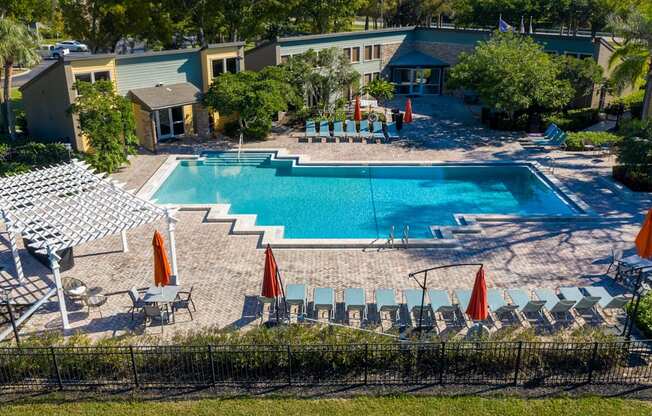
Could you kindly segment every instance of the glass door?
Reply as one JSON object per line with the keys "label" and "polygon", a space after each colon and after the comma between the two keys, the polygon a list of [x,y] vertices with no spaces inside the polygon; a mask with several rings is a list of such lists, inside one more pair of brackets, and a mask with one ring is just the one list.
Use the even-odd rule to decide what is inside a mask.
{"label": "glass door", "polygon": [[172,129],[175,136],[183,135],[185,131],[184,126],[183,107],[174,107],[170,109],[171,115],[172,124],[173,128]]}
{"label": "glass door", "polygon": [[159,140],[166,139],[185,134],[184,120],[183,107],[179,106],[180,107],[175,107],[157,110],[156,115],[156,121]]}

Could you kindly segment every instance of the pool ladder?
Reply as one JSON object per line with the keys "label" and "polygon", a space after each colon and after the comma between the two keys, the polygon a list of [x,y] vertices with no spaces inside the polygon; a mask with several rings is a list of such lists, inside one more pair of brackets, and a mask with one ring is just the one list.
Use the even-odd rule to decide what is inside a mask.
{"label": "pool ladder", "polygon": [[[395,240],[395,227],[393,224],[390,229],[389,235],[385,245],[391,248],[394,248]],[[401,242],[403,246],[407,248],[407,247],[409,243],[409,225],[405,225],[403,229],[403,235],[401,239]]]}

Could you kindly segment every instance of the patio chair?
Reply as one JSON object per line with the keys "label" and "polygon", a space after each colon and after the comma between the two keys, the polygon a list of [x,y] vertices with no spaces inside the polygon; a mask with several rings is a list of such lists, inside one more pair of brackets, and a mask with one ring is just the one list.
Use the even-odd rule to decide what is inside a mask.
{"label": "patio chair", "polygon": [[394,324],[398,321],[398,314],[399,306],[396,302],[395,297],[395,293],[394,289],[379,288],[375,290],[375,299],[380,323],[382,323],[383,317],[383,313],[389,316],[389,320]]}
{"label": "patio chair", "polygon": [[385,141],[385,135],[383,131],[382,123],[379,121],[375,121],[372,125],[373,130],[372,137],[373,139],[378,140],[382,143],[383,142]]}
{"label": "patio chair", "polygon": [[487,292],[487,298],[489,306],[490,311],[495,315],[494,320],[497,322],[501,321],[499,315],[509,315],[514,318],[515,312],[518,307],[517,305],[509,304],[506,301],[504,297],[504,290],[495,288],[490,288]]}
{"label": "patio chair", "polygon": [[457,306],[464,321],[468,328],[471,323],[466,313],[470,301],[471,295],[471,290],[465,289],[456,289],[454,292],[455,296],[457,299]]}
{"label": "patio chair", "polygon": [[387,141],[396,140],[400,138],[395,122],[390,122],[392,123],[387,123],[386,128],[387,126]]}
{"label": "patio chair", "polygon": [[621,249],[613,249],[612,247],[611,252],[611,261],[605,274],[609,274],[611,270],[615,267],[616,269],[616,278],[618,275],[619,267],[621,263],[623,256],[623,250]]}
{"label": "patio chair", "polygon": [[561,148],[565,147],[565,143],[567,138],[567,134],[559,129],[552,138],[548,139],[537,140],[533,140],[532,143],[533,147],[545,148],[549,147],[554,148]]}
{"label": "patio chair", "polygon": [[313,120],[307,120],[306,122],[305,137],[306,142],[308,142],[312,139],[317,136],[316,128],[315,123]]}
{"label": "patio chair", "polygon": [[326,138],[327,140],[331,138],[330,130],[328,121],[321,121],[320,124],[318,136],[321,140],[321,138]]}
{"label": "patio chair", "polygon": [[537,323],[541,320],[546,320],[543,313],[543,308],[546,304],[546,300],[532,300],[526,291],[520,288],[513,288],[506,291],[511,300],[513,305],[517,307],[516,311],[522,315],[528,323]]}
{"label": "patio chair", "polygon": [[551,139],[556,132],[560,130],[554,123],[550,123],[544,133],[529,133],[526,138],[519,139],[519,141],[527,142],[538,139],[542,138],[547,140]]}
{"label": "patio chair", "polygon": [[372,133],[370,132],[368,120],[361,120],[360,123],[359,136],[361,140],[366,139],[368,139],[372,137]]}
{"label": "patio chair", "polygon": [[363,288],[346,288],[344,291],[344,299],[345,309],[347,316],[347,320],[351,320],[351,314],[353,314],[357,311],[359,314],[359,319],[362,321],[367,319],[367,309],[365,292]]}
{"label": "patio chair", "polygon": [[560,294],[563,299],[570,300],[575,302],[573,308],[580,316],[593,318],[596,306],[600,300],[600,297],[588,295],[584,295],[579,289],[578,287],[560,287]]}
{"label": "patio chair", "polygon": [[91,309],[97,309],[102,319],[102,314],[101,307],[107,302],[108,298],[107,296],[100,294],[95,295],[85,295],[81,298],[83,302],[88,309],[89,317],[91,313]]}
{"label": "patio chair", "polygon": [[305,284],[288,284],[286,288],[286,298],[285,300],[290,309],[290,314],[292,314],[292,308],[295,307],[297,308],[296,315],[301,316],[306,314],[307,305],[306,288]]}
{"label": "patio chair", "polygon": [[346,136],[350,141],[355,142],[360,140],[356,129],[356,125],[355,121],[346,119],[345,125],[346,131],[345,129]]}
{"label": "patio chair", "polygon": [[342,140],[346,138],[346,134],[343,128],[343,122],[339,121],[335,121],[333,125],[333,142],[334,142],[339,139],[340,143]]}
{"label": "patio chair", "polygon": [[174,313],[180,309],[186,309],[190,316],[191,320],[194,320],[191,309],[196,312],[196,307],[192,298],[192,294],[194,287],[193,285],[189,290],[185,291],[180,291],[177,295],[177,299],[173,302],[172,307]]}
{"label": "patio chair", "polygon": [[611,296],[604,287],[600,286],[589,286],[580,288],[590,296],[597,297],[601,298],[598,304],[602,310],[606,312],[608,310],[614,311],[623,310],[630,301],[630,299],[623,295]]}
{"label": "patio chair", "polygon": [[72,277],[63,277],[62,280],[62,285],[64,294],[67,298],[72,301],[83,301],[84,297],[88,294],[88,289],[85,283],[79,279]]}
{"label": "patio chair", "polygon": [[144,323],[146,329],[148,323],[152,324],[155,321],[160,321],[161,331],[163,333],[164,325],[165,324],[169,323],[169,314],[166,307],[165,309],[161,308],[158,304],[146,304],[144,307],[145,320]]}
{"label": "patio chair", "polygon": [[564,299],[560,299],[553,290],[546,288],[542,288],[534,290],[538,300],[545,301],[545,307],[550,314],[552,318],[562,317],[562,320],[567,321],[572,318],[572,314],[570,312],[576,302],[572,300]]}
{"label": "patio chair", "polygon": [[131,312],[131,319],[133,322],[134,316],[136,311],[142,310],[146,304],[143,299],[136,287],[133,287],[127,292],[132,302],[129,312]]}
{"label": "patio chair", "polygon": [[449,294],[447,290],[433,289],[428,289],[428,296],[430,300],[430,306],[433,312],[433,318],[435,325],[440,318],[445,325],[453,324],[457,323],[456,307],[451,302]]}
{"label": "patio chair", "polygon": [[[425,297],[421,289],[403,289],[403,300],[408,309],[413,327],[419,327],[419,317],[422,316],[423,320],[421,326],[424,326],[424,322],[427,323],[430,318],[432,309],[427,297]],[[423,300],[423,310],[422,307],[422,298]]]}
{"label": "patio chair", "polygon": [[313,295],[313,305],[315,313],[315,318],[319,320],[321,318],[320,311],[325,310],[328,314],[328,321],[333,321],[334,317],[335,309],[335,296],[333,288],[317,287],[319,288],[314,288]]}

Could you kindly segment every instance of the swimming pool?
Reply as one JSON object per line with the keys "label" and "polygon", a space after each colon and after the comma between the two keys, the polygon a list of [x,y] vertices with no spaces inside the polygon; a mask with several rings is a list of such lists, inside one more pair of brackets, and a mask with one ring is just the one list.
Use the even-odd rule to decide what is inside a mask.
{"label": "swimming pool", "polygon": [[232,152],[206,154],[204,158],[194,161],[180,161],[152,197],[162,204],[190,205],[230,204],[229,214],[256,214],[256,226],[284,226],[284,239],[367,239],[386,238],[393,225],[397,235],[408,225],[411,238],[432,238],[431,225],[456,225],[454,214],[495,214],[525,216],[566,216],[578,214],[579,208],[566,198],[532,168],[525,164],[445,164],[424,166],[400,165],[329,165],[298,164],[293,160],[275,160],[270,153],[245,153],[239,158]]}

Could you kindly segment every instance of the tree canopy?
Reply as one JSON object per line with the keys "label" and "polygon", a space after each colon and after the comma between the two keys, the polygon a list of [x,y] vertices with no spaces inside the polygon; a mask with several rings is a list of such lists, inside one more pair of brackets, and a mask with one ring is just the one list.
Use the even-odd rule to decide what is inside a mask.
{"label": "tree canopy", "polygon": [[462,88],[475,91],[486,105],[500,111],[505,111],[512,116],[518,112],[537,112],[547,109],[564,107],[573,96],[574,91],[569,81],[560,79],[560,67],[551,56],[544,52],[542,47],[536,43],[529,37],[506,33],[497,33],[489,40],[478,44],[473,53],[460,55],[460,62],[450,70],[448,87],[453,88]]}

